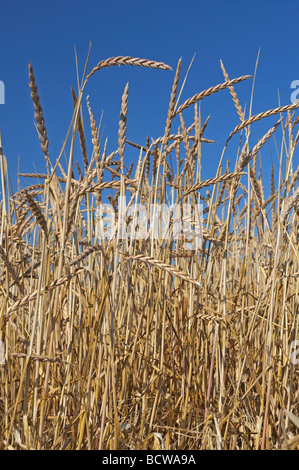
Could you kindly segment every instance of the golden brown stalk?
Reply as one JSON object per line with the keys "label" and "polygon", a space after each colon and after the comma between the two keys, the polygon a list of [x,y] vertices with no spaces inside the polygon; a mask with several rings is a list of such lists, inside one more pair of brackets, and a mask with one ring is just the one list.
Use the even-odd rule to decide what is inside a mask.
{"label": "golden brown stalk", "polygon": [[39,97],[38,90],[35,80],[35,76],[34,76],[32,63],[30,61],[29,68],[29,85],[31,92],[31,96],[33,103],[35,112],[34,116],[36,120],[37,125],[36,125],[41,145],[41,148],[45,156],[46,164],[49,172],[49,166],[50,164],[48,148],[49,146],[49,142],[47,136],[47,131],[45,125],[45,120],[43,114],[43,110],[41,106]]}
{"label": "golden brown stalk", "polygon": [[[7,321],[12,313],[25,305],[33,300],[35,300],[38,294],[38,289],[36,289],[36,290],[32,292],[25,295],[22,299],[18,299],[12,306],[8,308],[6,313],[3,320]],[[79,268],[70,274],[62,276],[61,278],[55,280],[48,285],[43,288],[41,292],[42,293],[47,292],[56,288],[64,284],[70,280],[81,271],[81,268]]]}
{"label": "golden brown stalk", "polygon": [[195,95],[187,100],[176,110],[176,114],[178,114],[189,107],[189,106],[194,104],[198,101],[204,99],[204,98],[220,91],[230,86],[238,83],[247,79],[251,77],[250,75],[246,75],[231,80],[228,82],[223,83],[207,89]]}
{"label": "golden brown stalk", "polygon": [[[255,156],[262,147],[267,141],[274,133],[281,122],[283,118],[281,117],[277,122],[258,142],[248,154],[247,150],[248,146],[246,142],[241,153],[237,166],[236,171],[237,173],[242,172],[245,168]],[[238,188],[239,178],[234,181],[231,190],[231,195],[230,193],[231,200],[234,200],[236,193]]]}
{"label": "golden brown stalk", "polygon": [[88,95],[86,99],[87,101],[87,105],[90,118],[90,122],[92,135],[92,140],[94,155],[94,157],[96,161],[100,158],[100,152],[99,148],[100,148],[98,132],[94,117],[89,103],[89,97]]}
{"label": "golden brown stalk", "polygon": [[293,145],[293,149],[295,149],[297,146],[299,139],[299,131],[298,131],[295,138]]}
{"label": "golden brown stalk", "polygon": [[299,123],[299,116],[297,116],[294,121],[292,125],[293,130],[295,126],[295,125]]}
{"label": "golden brown stalk", "polygon": [[207,127],[208,123],[210,119],[210,116],[208,116],[206,120],[200,130],[200,134],[199,135],[201,139]]}
{"label": "golden brown stalk", "polygon": [[3,260],[6,266],[8,271],[11,275],[15,282],[19,285],[19,277],[16,272],[12,264],[9,260],[8,257],[5,252],[1,245],[0,246],[0,256]]}
{"label": "golden brown stalk", "polygon": [[175,106],[177,94],[179,80],[181,68],[182,61],[181,57],[178,62],[175,76],[173,84],[172,89],[168,111],[166,123],[163,140],[163,143],[165,147],[165,153],[167,153],[167,146],[170,134],[171,129],[172,121],[175,115]]}
{"label": "golden brown stalk", "polygon": [[298,204],[299,198],[299,187],[298,187],[291,197],[288,198],[285,202],[284,208],[283,209],[281,213],[281,220],[284,225],[286,221],[286,220],[290,213],[293,207],[294,207]]}
{"label": "golden brown stalk", "polygon": [[[30,186],[6,199],[8,172],[0,150],[0,173],[2,184],[0,214],[0,449],[74,450],[163,448],[167,450],[218,449],[232,450],[287,449],[297,444],[287,436],[295,435],[298,376],[295,372],[298,348],[292,349],[298,335],[297,295],[298,291],[299,202],[298,175],[291,111],[276,131],[275,144],[278,151],[277,188],[270,159],[261,165],[268,152],[263,146],[273,130],[249,146],[250,132],[246,131],[246,145],[229,152],[234,171],[229,173],[230,163],[224,160],[224,150],[213,178],[202,181],[201,170],[208,171],[209,162],[201,152],[202,134],[208,121],[203,126],[197,104],[188,126],[184,115],[176,135],[166,129],[168,158],[164,162],[162,178],[155,177],[158,159],[163,155],[165,136],[139,146],[139,160],[135,175],[123,152],[123,173],[121,167],[117,144],[106,158],[107,140],[100,160],[93,157],[85,173],[83,164],[76,169],[75,145],[83,86],[80,90],[72,123],[72,136],[67,175],[61,164],[59,180],[40,173],[27,175],[41,179],[42,184]],[[125,214],[126,236],[116,241],[111,230],[111,204],[114,209],[114,222],[119,225],[121,209]],[[203,204],[200,232],[204,243],[193,251],[191,245],[198,228],[195,211],[199,196]],[[153,220],[152,203],[168,207]],[[126,207],[119,206],[116,200],[121,193],[131,197]],[[44,205],[39,195],[44,188],[49,180],[49,195]],[[35,218],[45,227],[43,217],[52,229],[47,238]],[[153,181],[149,185],[149,155],[153,155]],[[151,237],[152,221],[164,238]],[[108,200],[112,203],[100,212],[98,204]],[[187,150],[189,172],[183,173]],[[179,208],[180,224],[175,219],[174,208]],[[205,186],[212,190],[204,195],[199,189]],[[248,167],[245,184],[239,179]],[[238,197],[231,199],[234,188]],[[279,409],[291,411],[280,415]],[[269,198],[264,202],[263,189]],[[266,179],[267,164],[271,171]]]}
{"label": "golden brown stalk", "polygon": [[191,161],[190,146],[188,136],[188,132],[186,128],[184,120],[182,115],[180,113],[180,119],[182,131],[183,139],[186,155],[185,165],[184,168],[183,173],[186,171],[191,170]]}
{"label": "golden brown stalk", "polygon": [[263,205],[262,195],[259,183],[254,172],[254,171],[250,165],[249,166],[249,171],[252,185],[254,189],[255,193],[260,205],[261,208]]}
{"label": "golden brown stalk", "polygon": [[150,139],[149,135],[147,135],[146,140],[146,147],[145,147],[147,151],[149,149],[150,143]]}
{"label": "golden brown stalk", "polygon": [[[233,86],[231,85],[228,86],[228,87],[230,91],[232,98],[236,108],[241,122],[245,121],[244,120],[244,114],[238,98]],[[231,81],[230,80],[228,75],[223,64],[222,60],[220,60],[220,62],[224,77],[227,82]]]}
{"label": "golden brown stalk", "polygon": [[299,107],[299,102],[289,105],[283,106],[260,113],[251,117],[247,119],[237,126],[236,127],[231,133],[227,141],[228,142],[232,137],[234,135],[240,130],[251,124],[264,118],[278,114],[286,111],[295,109]]}
{"label": "golden brown stalk", "polygon": [[130,56],[118,56],[116,57],[112,57],[105,60],[100,61],[92,70],[86,77],[86,81],[96,72],[101,69],[112,66],[129,65],[165,70],[171,70],[171,67],[167,65],[162,62],[159,62],[151,60],[138,58],[134,58]]}
{"label": "golden brown stalk", "polygon": [[244,173],[240,172],[236,172],[234,173],[230,173],[222,175],[218,177],[211,178],[200,182],[196,184],[189,189],[181,196],[179,200],[183,199],[185,197],[195,191],[197,191],[205,187],[215,184],[232,180],[233,179],[239,177]]}
{"label": "golden brown stalk", "polygon": [[157,167],[159,155],[159,149],[157,144],[154,149],[153,167],[152,170],[153,178],[155,181],[157,171]]}
{"label": "golden brown stalk", "polygon": [[[149,147],[149,149],[147,149],[147,147],[133,142],[126,139],[126,141],[125,142],[133,147],[143,151],[145,151],[149,150],[149,151],[153,156],[153,151],[150,150],[154,145],[154,143],[152,143]],[[159,143],[162,142],[163,138],[160,138],[159,141]]]}
{"label": "golden brown stalk", "polygon": [[248,154],[246,150],[247,149],[247,145],[245,145],[245,147],[242,152],[240,157],[237,169],[237,171],[241,171],[248,165],[251,160],[258,152],[267,141],[273,135],[277,128],[280,124],[283,118],[280,118],[272,128],[270,128],[268,132],[259,141]]}
{"label": "golden brown stalk", "polygon": [[274,171],[273,162],[271,162],[271,171],[270,188],[270,197],[273,197],[273,201],[271,205],[272,211],[272,220],[274,220],[275,208],[274,196],[275,194],[275,186]]}
{"label": "golden brown stalk", "polygon": [[[45,363],[49,362],[50,363],[66,364],[74,366],[74,365],[66,361],[64,361],[57,357],[50,357],[39,355],[35,355],[35,354],[31,356],[31,360],[34,362],[38,362]],[[12,357],[22,359],[26,359],[27,355],[28,354],[20,353],[10,353],[9,356]]]}
{"label": "golden brown stalk", "polygon": [[[177,134],[173,134],[169,135],[168,140],[168,142],[172,140],[183,140],[183,135],[181,135],[179,131]],[[135,143],[128,140],[125,142],[132,146],[141,150],[145,151],[148,149],[145,147]],[[150,149],[158,145],[164,141],[164,136],[158,138],[154,141],[151,144],[149,148]],[[187,129],[187,133],[189,134],[194,127],[195,125],[194,123]],[[169,145],[168,152],[169,153],[171,149],[175,148],[176,144],[176,142],[174,142],[172,147],[170,146]],[[214,142],[214,141],[202,138],[201,141],[204,142]],[[195,140],[195,137],[190,135],[187,137],[191,140]],[[153,154],[153,150],[151,153]]]}
{"label": "golden brown stalk", "polygon": [[[48,175],[43,173],[20,173],[17,175],[27,178],[32,178],[43,179],[47,179],[48,177]],[[60,176],[56,178],[59,180],[57,181],[64,182],[65,182],[65,178]],[[16,197],[16,194],[20,194],[18,193],[17,193],[13,196]],[[25,188],[28,189],[28,188],[29,187]],[[21,189],[20,193],[22,191]],[[43,184],[42,186],[44,186]]]}
{"label": "golden brown stalk", "polygon": [[257,176],[257,153],[256,153],[253,159],[252,168],[254,175]]}
{"label": "golden brown stalk", "polygon": [[[78,121],[78,130],[80,142],[81,150],[83,158],[85,170],[87,170],[88,166],[88,160],[86,148],[85,136],[84,129],[81,117],[79,114]],[[74,90],[72,86],[71,91],[74,108],[76,108],[77,98]]]}
{"label": "golden brown stalk", "polygon": [[120,190],[118,190],[113,198],[111,196],[107,196],[108,199],[111,205],[114,209],[116,209],[118,204],[118,199],[120,195]]}
{"label": "golden brown stalk", "polygon": [[36,218],[37,222],[41,229],[45,232],[47,231],[47,223],[43,213],[39,205],[33,198],[30,193],[26,190],[25,191],[25,195],[31,211],[34,215]]}
{"label": "golden brown stalk", "polygon": [[189,275],[175,268],[174,267],[163,262],[150,256],[142,255],[144,254],[135,255],[131,255],[123,254],[126,258],[144,262],[145,263],[151,264],[151,265],[159,268],[183,280],[192,284],[197,287],[201,287],[201,284]]}
{"label": "golden brown stalk", "polygon": [[128,102],[128,90],[129,84],[127,83],[125,87],[122,99],[120,117],[119,125],[118,138],[118,152],[120,157],[122,172],[123,174],[123,163],[124,157],[125,141],[127,128],[126,125],[127,120]]}
{"label": "golden brown stalk", "polygon": [[[17,200],[23,198],[26,190],[31,192],[32,191],[36,190],[34,194],[34,196],[43,192],[44,192],[44,183],[40,183],[38,184],[29,186],[19,191],[13,195],[13,199]],[[18,202],[19,204],[19,201]]]}
{"label": "golden brown stalk", "polygon": [[150,153],[151,155],[149,148],[150,147],[149,136],[147,136],[146,143],[146,170],[145,175],[147,179],[149,178],[150,168]]}
{"label": "golden brown stalk", "polygon": [[[109,181],[105,182],[92,184],[83,184],[83,186],[80,190],[79,195],[82,196],[87,193],[90,192],[94,192],[99,191],[103,189],[119,189],[120,185],[120,181]],[[137,184],[136,180],[132,179],[126,180],[125,178],[125,184],[134,188],[136,188]]]}
{"label": "golden brown stalk", "polygon": [[[224,192],[226,188],[226,182],[225,180],[221,186],[218,198],[217,206],[219,205],[221,200],[222,200]],[[224,175],[228,175],[229,173],[229,167],[230,161],[228,160],[226,164],[226,168],[224,174]]]}
{"label": "golden brown stalk", "polygon": [[299,178],[299,164],[296,170],[293,174],[290,184],[290,189],[289,187],[290,191],[294,186],[296,182]]}
{"label": "golden brown stalk", "polygon": [[78,171],[79,177],[79,181],[82,182],[83,178],[83,174],[82,172],[78,161],[76,161],[76,166]]}
{"label": "golden brown stalk", "polygon": [[131,162],[130,167],[128,169],[126,176],[127,179],[130,179],[131,174],[134,166],[134,162]]}
{"label": "golden brown stalk", "polygon": [[65,236],[66,240],[74,224],[75,218],[76,213],[79,199],[79,191],[76,191],[74,195],[73,196],[70,206],[70,208],[68,216],[68,223],[66,229]]}
{"label": "golden brown stalk", "polygon": [[70,266],[73,266],[78,264],[82,261],[88,256],[96,251],[102,251],[103,249],[100,245],[96,244],[92,245],[89,245],[83,250],[81,254],[71,261]]}

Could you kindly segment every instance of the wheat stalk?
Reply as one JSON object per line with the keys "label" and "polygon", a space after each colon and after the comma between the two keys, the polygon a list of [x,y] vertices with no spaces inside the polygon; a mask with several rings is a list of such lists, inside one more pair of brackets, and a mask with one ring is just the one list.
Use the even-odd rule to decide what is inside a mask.
{"label": "wheat stalk", "polygon": [[[241,122],[245,121],[244,120],[244,114],[238,98],[233,86],[231,85],[228,86],[228,87],[230,91],[233,101],[237,110],[238,115]],[[223,72],[224,77],[227,82],[231,81],[230,80],[228,75],[223,64],[222,60],[220,60],[221,68]]]}
{"label": "wheat stalk", "polygon": [[[85,136],[83,124],[82,120],[80,115],[79,114],[78,121],[78,130],[80,142],[81,150],[83,158],[85,170],[88,168],[88,160],[86,148]],[[71,92],[73,101],[73,105],[76,110],[77,98],[75,92],[71,87]]]}
{"label": "wheat stalk", "polygon": [[3,260],[6,266],[8,271],[11,275],[15,282],[19,284],[19,278],[12,264],[9,260],[7,255],[1,245],[0,246],[0,256]]}
{"label": "wheat stalk", "polygon": [[[8,308],[6,313],[3,318],[7,321],[8,320],[10,315],[17,310],[33,300],[35,300],[38,294],[38,290],[36,290],[32,292],[27,294],[21,299],[17,300],[12,306]],[[41,293],[47,292],[63,285],[70,280],[82,270],[81,268],[76,269],[73,273],[65,275],[60,278],[53,281],[48,285],[43,288]]]}
{"label": "wheat stalk", "polygon": [[183,194],[180,198],[179,200],[181,200],[187,196],[188,195],[195,191],[197,191],[205,187],[219,183],[225,182],[241,176],[243,174],[242,171],[238,171],[240,172],[229,173],[216,177],[208,179],[204,181],[197,183],[185,192]]}
{"label": "wheat stalk", "polygon": [[181,57],[178,62],[175,76],[172,88],[171,94],[166,123],[164,134],[163,143],[165,147],[165,153],[167,153],[167,145],[169,138],[171,129],[172,121],[175,115],[175,107],[178,87],[181,68],[182,61]]}
{"label": "wheat stalk", "polygon": [[291,197],[289,197],[285,202],[284,207],[281,213],[281,220],[284,225],[286,221],[286,220],[290,213],[293,207],[298,203],[299,199],[299,187],[298,187]]}
{"label": "wheat stalk", "polygon": [[100,149],[99,151],[100,146],[99,141],[98,132],[94,117],[89,103],[89,97],[88,95],[86,99],[87,101],[87,105],[90,118],[90,123],[92,135],[92,140],[94,155],[95,161],[99,160],[100,156]]}
{"label": "wheat stalk", "polygon": [[141,254],[135,255],[129,255],[125,253],[123,254],[126,258],[135,260],[150,264],[153,266],[157,267],[181,279],[182,280],[190,283],[197,287],[201,287],[201,283],[197,281],[187,274],[175,268],[174,267],[163,262],[150,256],[146,256]]}
{"label": "wheat stalk", "polygon": [[25,196],[28,202],[30,208],[32,212],[36,218],[37,222],[41,229],[45,232],[47,231],[47,223],[45,218],[38,203],[34,200],[31,194],[27,191],[25,191]]}
{"label": "wheat stalk", "polygon": [[127,119],[128,103],[128,90],[129,84],[127,83],[124,90],[122,98],[120,117],[119,125],[118,138],[118,151],[120,158],[122,171],[123,173],[123,165],[124,155],[125,143],[127,127],[126,126]]}
{"label": "wheat stalk", "polygon": [[198,101],[204,99],[204,98],[220,91],[231,86],[241,82],[242,81],[246,80],[252,76],[249,75],[245,75],[217,85],[209,88],[195,95],[187,100],[176,110],[176,114],[178,114],[189,107],[190,106],[194,104]]}
{"label": "wheat stalk", "polygon": [[269,130],[258,142],[248,154],[247,149],[247,145],[245,144],[244,148],[240,156],[239,161],[237,168],[237,171],[242,171],[249,163],[259,151],[263,146],[275,132],[277,128],[280,124],[282,120],[282,118],[280,118],[273,127],[269,129]]}
{"label": "wheat stalk", "polygon": [[47,131],[45,125],[45,120],[43,114],[43,110],[40,103],[40,100],[34,74],[33,69],[32,63],[30,61],[29,68],[29,85],[31,92],[31,96],[33,103],[35,112],[34,116],[36,120],[36,125],[41,145],[41,148],[45,156],[46,163],[48,170],[50,164],[48,148],[49,146],[49,142],[47,136]]}
{"label": "wheat stalk", "polygon": [[162,62],[152,60],[130,57],[132,56],[118,56],[116,57],[111,57],[107,59],[100,61],[92,70],[86,77],[86,81],[96,72],[101,69],[113,66],[127,65],[158,69],[163,70],[171,70],[171,67]]}
{"label": "wheat stalk", "polygon": [[[83,156],[83,111],[81,105],[86,82],[86,64],[77,99],[72,92],[75,110],[62,152],[71,138],[67,172],[58,157],[52,173],[23,173],[28,177],[40,178],[41,184],[31,185],[8,197],[8,172],[4,155],[0,149],[0,168],[2,187],[0,213],[0,398],[0,448],[51,450],[78,449],[140,449],[163,445],[155,431],[162,432],[164,450],[225,449],[251,450],[264,448],[279,449],[291,447],[287,435],[298,432],[289,417],[295,415],[298,377],[292,348],[298,335],[299,321],[297,313],[298,269],[298,183],[296,119],[288,107],[285,121],[279,121],[251,146],[248,129],[244,146],[241,132],[238,150],[224,163],[224,148],[215,174],[204,180],[201,176],[202,167],[207,172],[209,164],[200,142],[212,142],[203,138],[209,121],[195,100],[190,122],[180,113],[180,127],[171,134],[175,116],[180,64],[179,60],[171,91],[164,132],[140,145],[126,139],[127,91],[123,93],[118,140],[112,140],[115,149],[108,152],[107,138],[100,158],[99,129],[91,119],[92,159]],[[97,243],[100,204],[108,201],[118,224],[123,214],[128,237],[104,237]],[[152,205],[179,209],[181,233],[174,229],[174,217],[161,213],[154,221],[165,238],[151,238]],[[266,143],[274,134],[278,151],[277,188],[274,179],[274,162],[268,178],[261,162],[267,157]],[[198,228],[195,212],[199,199],[203,205],[201,224],[202,243],[196,250],[189,248],[188,239]],[[243,122],[243,112],[229,77],[222,63],[225,87],[229,89],[242,126],[258,120],[257,115]],[[136,65],[139,60],[122,57],[103,60],[98,69],[112,65]],[[126,163],[125,147],[127,143],[139,150],[139,158]],[[74,160],[77,131],[80,138],[79,161]],[[116,202],[120,194],[130,197],[124,208]],[[220,89],[217,85],[195,96],[201,98]],[[291,414],[279,417],[281,403]],[[247,184],[240,181],[248,165]],[[108,212],[102,211],[105,234]],[[146,229],[144,236],[138,236],[141,223]],[[287,108],[281,107],[269,111],[265,116]],[[39,197],[47,189],[45,201]],[[212,191],[199,191],[210,186]],[[150,128],[143,135],[150,136]]]}
{"label": "wheat stalk", "polygon": [[264,112],[262,112],[249,118],[245,120],[237,126],[235,128],[231,133],[227,141],[228,142],[232,137],[234,135],[242,129],[252,124],[253,123],[265,118],[268,117],[281,113],[292,110],[298,108],[299,104],[299,102],[289,105],[281,106],[277,108],[268,110]]}

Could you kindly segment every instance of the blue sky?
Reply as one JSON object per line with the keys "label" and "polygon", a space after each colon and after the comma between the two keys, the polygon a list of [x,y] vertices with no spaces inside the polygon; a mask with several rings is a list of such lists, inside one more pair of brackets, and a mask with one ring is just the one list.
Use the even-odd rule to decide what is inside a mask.
{"label": "blue sky", "polygon": [[[125,85],[129,81],[129,105],[127,127],[127,138],[143,145],[147,135],[154,139],[163,134],[172,84],[179,57],[183,58],[181,84],[192,58],[196,53],[180,102],[205,89],[224,81],[220,65],[222,60],[231,78],[253,73],[259,48],[260,54],[253,100],[253,114],[278,106],[278,92],[282,106],[291,103],[291,82],[299,78],[298,45],[298,1],[285,1],[269,0],[246,2],[234,1],[147,1],[92,1],[64,0],[38,1],[2,0],[0,4],[0,80],[5,84],[5,104],[0,105],[0,127],[3,149],[8,161],[8,170],[14,186],[19,165],[20,172],[45,172],[45,164],[34,123],[34,114],[28,83],[28,63],[32,61],[48,131],[50,158],[55,163],[65,137],[73,111],[70,89],[76,87],[75,46],[78,55],[79,73],[82,74],[90,42],[91,48],[89,71],[101,60],[113,56],[126,55],[163,61],[173,67],[172,71],[149,70],[136,67],[112,67],[96,73],[87,85],[83,99],[86,140],[90,139],[86,98],[88,94],[95,119],[99,122],[103,111],[103,138],[108,137],[108,151],[117,149],[117,135],[121,98]],[[211,115],[205,137],[216,140],[214,146],[203,146],[203,176],[208,178],[214,176],[226,138],[239,122],[228,89],[201,101],[202,120]],[[235,86],[242,106],[248,110],[252,83],[251,79]],[[251,147],[256,143],[255,131],[261,137],[279,118],[274,116],[254,125]],[[236,155],[234,149],[239,140],[237,135],[225,156],[234,163]],[[138,158],[138,152],[127,146],[125,158],[128,164]],[[262,162],[267,174],[271,155],[266,148],[262,155]],[[278,169],[278,158],[272,138],[270,145],[274,166]],[[192,122],[192,111],[183,114],[188,125]],[[78,147],[75,158],[82,162]],[[33,181],[22,179],[22,186]],[[174,124],[174,132],[180,123],[177,119]]]}

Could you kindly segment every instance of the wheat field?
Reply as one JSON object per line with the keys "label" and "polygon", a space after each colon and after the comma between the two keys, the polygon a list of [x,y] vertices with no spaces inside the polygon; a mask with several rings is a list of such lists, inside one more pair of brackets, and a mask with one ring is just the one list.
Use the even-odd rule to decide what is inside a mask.
{"label": "wheat field", "polygon": [[[299,449],[298,418],[299,414],[298,361],[294,347],[298,339],[299,271],[299,172],[297,148],[299,136],[298,102],[246,116],[237,96],[237,84],[253,78],[247,75],[231,79],[222,61],[223,82],[193,96],[179,105],[182,83],[180,59],[175,70],[163,136],[139,144],[126,139],[129,86],[125,86],[121,103],[117,146],[110,155],[102,141],[85,89],[87,82],[104,67],[131,66],[169,70],[170,66],[158,61],[119,56],[103,60],[88,73],[88,59],[78,92],[71,89],[74,107],[72,121],[59,157],[52,162],[44,116],[32,64],[29,64],[29,83],[37,129],[45,162],[45,174],[29,173],[19,176],[32,179],[32,185],[11,192],[7,160],[1,142],[0,313],[0,449],[74,450],[158,449],[171,450],[224,450]],[[205,148],[215,141],[206,137],[209,119],[201,120],[201,101],[223,90],[230,93],[239,123],[227,138],[215,174],[202,181],[201,169],[205,162]],[[177,207],[182,218],[191,228],[196,225],[195,208],[202,203],[201,244],[194,249],[183,237],[163,236],[161,222],[157,229],[159,237],[151,237],[148,228],[151,221],[149,208],[170,202]],[[269,189],[265,184],[260,166],[260,156],[275,138],[279,168],[272,166]],[[109,203],[115,214],[114,233],[104,237],[100,208]],[[277,122],[256,142],[251,143],[250,130],[274,115]],[[124,208],[119,202],[126,196],[125,223],[131,223],[131,236],[117,238]],[[132,146],[140,151],[138,162],[127,167],[126,150]],[[236,134],[240,138],[234,161],[227,159],[227,150]],[[145,237],[133,237],[138,231],[137,219],[146,225]],[[187,125],[183,115],[187,108],[194,113],[193,124]],[[67,168],[63,167],[61,156],[69,144]],[[144,219],[138,219],[138,204],[145,208]],[[75,149],[75,138],[80,141],[80,156]],[[86,141],[92,141],[92,155],[87,150]],[[187,215],[185,205],[192,209]]]}

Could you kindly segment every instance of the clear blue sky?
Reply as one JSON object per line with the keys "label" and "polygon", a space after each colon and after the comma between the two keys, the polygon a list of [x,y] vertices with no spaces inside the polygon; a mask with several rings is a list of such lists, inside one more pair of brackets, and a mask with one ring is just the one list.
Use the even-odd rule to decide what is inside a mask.
{"label": "clear blue sky", "polygon": [[[34,115],[28,83],[28,63],[32,61],[48,131],[50,158],[55,162],[66,134],[73,111],[70,87],[76,88],[75,45],[77,52],[81,75],[91,41],[89,70],[101,60],[111,56],[126,55],[163,61],[173,67],[172,71],[147,70],[136,67],[112,67],[101,71],[94,75],[86,88],[85,97],[89,94],[91,107],[98,123],[103,110],[103,136],[109,139],[108,150],[116,149],[121,98],[125,85],[129,80],[129,106],[127,128],[127,138],[143,145],[147,134],[154,139],[163,134],[171,88],[178,59],[183,58],[181,83],[192,58],[196,54],[180,103],[206,88],[224,81],[220,65],[221,58],[231,78],[246,74],[253,74],[259,48],[261,48],[253,102],[253,114],[278,106],[278,89],[282,105],[290,104],[291,82],[299,78],[298,1],[285,1],[269,0],[242,2],[236,0],[203,2],[198,0],[144,1],[46,0],[40,1],[2,0],[0,4],[0,79],[5,85],[5,104],[0,106],[0,126],[3,148],[8,160],[9,173],[14,184],[20,159],[20,172],[45,171],[45,164],[34,123]],[[229,93],[227,89],[201,102],[202,120],[212,114],[205,136],[218,141],[215,145],[203,148],[204,177],[213,177],[227,136],[239,122]],[[242,105],[249,106],[252,80],[235,85]],[[255,125],[260,137],[277,121],[275,116]],[[127,146],[126,155],[127,163],[139,157],[137,152]],[[279,163],[271,140],[272,155],[276,169]],[[85,110],[86,139],[89,140],[88,114]],[[266,169],[270,159],[266,151],[262,161]],[[225,157],[234,161],[235,153],[228,150]],[[187,124],[191,122],[192,114],[185,113]],[[82,161],[78,151],[74,157]],[[23,180],[23,185],[32,182]],[[252,147],[257,140],[251,140]],[[180,124],[176,121],[175,128]]]}

